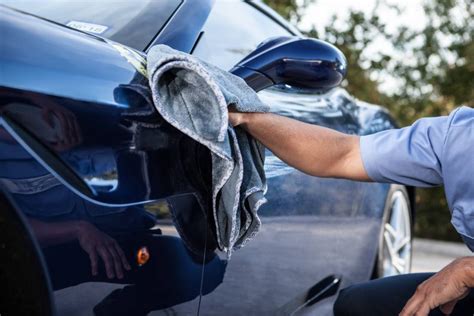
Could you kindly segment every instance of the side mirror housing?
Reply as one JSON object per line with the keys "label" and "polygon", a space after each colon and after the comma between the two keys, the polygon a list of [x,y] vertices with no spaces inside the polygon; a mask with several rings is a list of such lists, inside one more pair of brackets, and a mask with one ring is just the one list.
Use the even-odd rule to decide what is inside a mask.
{"label": "side mirror housing", "polygon": [[259,91],[274,85],[285,84],[295,88],[303,89],[318,92],[323,92],[331,89],[339,85],[345,77],[347,69],[347,62],[342,52],[331,44],[320,40],[310,38],[288,37],[276,37],[268,40],[262,43],[251,53],[236,65],[230,72],[244,79],[255,91]]}

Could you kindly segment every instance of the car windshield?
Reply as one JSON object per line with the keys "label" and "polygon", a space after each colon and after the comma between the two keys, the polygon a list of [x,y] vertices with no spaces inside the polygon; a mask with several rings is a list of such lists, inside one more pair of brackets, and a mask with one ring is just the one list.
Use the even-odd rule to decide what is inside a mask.
{"label": "car windshield", "polygon": [[143,51],[165,24],[183,0],[137,0],[133,1],[117,0],[103,0],[99,1],[85,0],[2,0],[2,3],[8,6],[64,25],[107,38]]}

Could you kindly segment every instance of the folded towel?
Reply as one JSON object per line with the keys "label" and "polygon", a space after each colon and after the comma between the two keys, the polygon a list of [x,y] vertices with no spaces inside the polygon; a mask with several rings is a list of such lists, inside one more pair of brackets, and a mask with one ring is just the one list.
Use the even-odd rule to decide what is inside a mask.
{"label": "folded towel", "polygon": [[263,167],[264,159],[264,147],[240,128],[234,128],[228,124],[228,107],[232,105],[240,112],[266,112],[270,109],[261,102],[256,94],[242,79],[192,56],[163,45],[156,45],[147,54],[147,71],[155,107],[164,119],[176,128],[210,150],[212,158],[212,213],[215,221],[217,242],[220,249],[227,252],[229,257],[233,250],[240,248],[257,233],[261,224],[257,211],[265,201],[266,181]]}

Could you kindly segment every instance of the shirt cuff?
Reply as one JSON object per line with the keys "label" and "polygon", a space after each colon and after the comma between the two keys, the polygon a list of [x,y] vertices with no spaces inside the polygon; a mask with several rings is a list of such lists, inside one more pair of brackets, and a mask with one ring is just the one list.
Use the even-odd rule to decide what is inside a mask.
{"label": "shirt cuff", "polygon": [[370,179],[375,182],[383,182],[383,178],[378,169],[377,164],[377,149],[375,143],[376,134],[360,136],[360,153],[363,164],[366,172]]}

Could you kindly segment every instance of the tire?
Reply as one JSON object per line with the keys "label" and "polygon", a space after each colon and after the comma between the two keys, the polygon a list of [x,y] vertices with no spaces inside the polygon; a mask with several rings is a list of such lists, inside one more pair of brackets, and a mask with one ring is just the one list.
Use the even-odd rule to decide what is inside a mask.
{"label": "tire", "polygon": [[386,199],[377,255],[374,270],[373,277],[377,278],[407,273],[411,273],[413,231],[413,218],[412,209],[409,196],[406,187],[399,185],[392,185]]}

